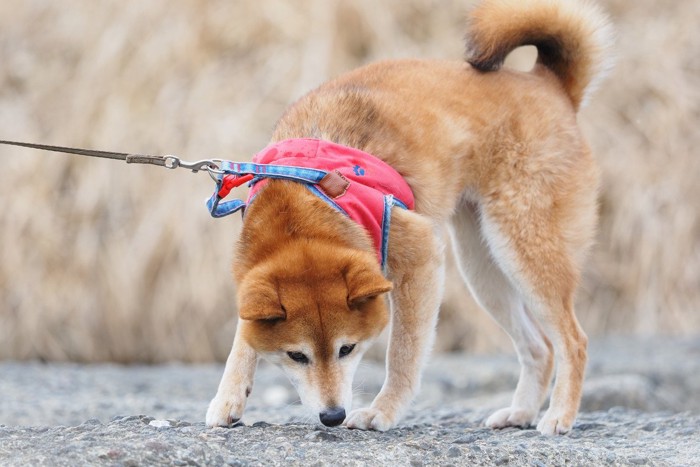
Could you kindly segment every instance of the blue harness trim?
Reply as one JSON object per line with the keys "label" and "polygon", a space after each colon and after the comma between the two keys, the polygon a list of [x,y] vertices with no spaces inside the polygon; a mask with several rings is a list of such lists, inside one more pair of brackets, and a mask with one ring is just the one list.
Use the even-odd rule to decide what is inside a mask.
{"label": "blue harness trim", "polygon": [[[315,195],[332,207],[347,217],[349,217],[347,213],[321,190],[316,185],[329,173],[322,170],[291,166],[223,161],[220,168],[221,173],[216,173],[216,190],[206,203],[208,209],[213,218],[221,218],[236,212],[246,207],[246,202],[240,199],[222,202],[219,193],[222,187],[225,175],[232,175],[236,176],[251,175],[256,176],[249,183],[249,187],[264,178],[295,181],[304,184]],[[389,231],[391,220],[391,209],[394,205],[403,209],[408,209],[405,204],[391,195],[385,195],[384,200],[384,208],[382,222],[381,266],[385,271],[388,252]]]}
{"label": "blue harness trim", "polygon": [[290,180],[300,182],[306,184],[317,184],[328,172],[320,170],[280,165],[272,165],[249,163],[242,163],[227,161],[223,161],[220,168],[221,173],[216,174],[216,190],[206,203],[209,211],[212,216],[216,218],[220,218],[236,212],[244,208],[246,204],[243,200],[235,199],[230,201],[222,202],[218,195],[223,183],[224,175],[233,175],[237,176],[248,175],[255,175],[249,186],[264,178]]}
{"label": "blue harness trim", "polygon": [[[384,195],[384,209],[382,223],[381,257],[382,259],[381,266],[386,273],[386,262],[388,255],[389,233],[391,220],[392,206],[399,205],[396,201],[393,195]],[[406,210],[405,206],[402,207]]]}
{"label": "blue harness trim", "polygon": [[325,202],[330,206],[341,213],[347,217],[350,217],[345,210],[326,195],[323,191],[319,189],[314,185],[306,184],[307,188],[315,195]]}

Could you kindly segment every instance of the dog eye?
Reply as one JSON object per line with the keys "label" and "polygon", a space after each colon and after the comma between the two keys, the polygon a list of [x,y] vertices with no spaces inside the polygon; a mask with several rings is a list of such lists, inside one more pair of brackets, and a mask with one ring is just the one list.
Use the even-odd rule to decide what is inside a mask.
{"label": "dog eye", "polygon": [[286,353],[289,357],[289,358],[298,363],[304,364],[308,364],[309,363],[309,359],[308,358],[304,353],[300,352],[294,352],[290,351]]}
{"label": "dog eye", "polygon": [[355,347],[356,344],[346,344],[348,345],[343,345],[340,349],[339,353],[339,357],[342,358],[348,355],[352,352]]}

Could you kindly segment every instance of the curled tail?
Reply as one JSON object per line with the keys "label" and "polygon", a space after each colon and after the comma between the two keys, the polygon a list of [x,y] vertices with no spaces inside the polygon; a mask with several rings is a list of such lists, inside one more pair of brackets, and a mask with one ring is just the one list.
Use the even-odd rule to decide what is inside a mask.
{"label": "curled tail", "polygon": [[485,0],[470,12],[467,35],[467,61],[475,68],[481,71],[493,71],[500,68],[509,52],[521,45],[534,45],[538,52],[537,63],[549,69],[558,77],[577,111],[595,86],[612,64],[612,58],[609,50],[614,35],[610,22],[598,7],[584,0]]}

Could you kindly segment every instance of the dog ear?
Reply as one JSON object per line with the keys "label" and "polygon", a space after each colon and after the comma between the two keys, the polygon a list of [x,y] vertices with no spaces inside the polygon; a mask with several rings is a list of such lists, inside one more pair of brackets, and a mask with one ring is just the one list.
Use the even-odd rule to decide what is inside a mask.
{"label": "dog ear", "polygon": [[370,299],[388,292],[392,289],[392,283],[384,278],[380,270],[375,258],[357,255],[352,258],[345,272],[345,279],[348,291],[348,296],[347,300],[350,307],[355,308]]}
{"label": "dog ear", "polygon": [[286,319],[286,312],[280,303],[278,291],[273,281],[260,271],[251,270],[246,276],[241,283],[238,289],[238,310],[240,318],[246,320],[263,320]]}

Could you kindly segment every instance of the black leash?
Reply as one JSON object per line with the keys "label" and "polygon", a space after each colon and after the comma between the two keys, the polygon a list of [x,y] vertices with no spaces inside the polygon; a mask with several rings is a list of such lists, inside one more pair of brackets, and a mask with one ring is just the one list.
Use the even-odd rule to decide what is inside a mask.
{"label": "black leash", "polygon": [[218,160],[202,160],[194,162],[182,161],[179,157],[172,155],[159,156],[138,154],[134,154],[106,151],[67,147],[30,143],[12,141],[0,140],[0,144],[17,146],[49,151],[95,157],[106,158],[116,160],[122,160],[128,163],[149,164],[174,169],[180,167],[192,170],[193,172],[197,172],[201,170],[206,170],[213,176],[221,173],[219,169],[220,165]]}

